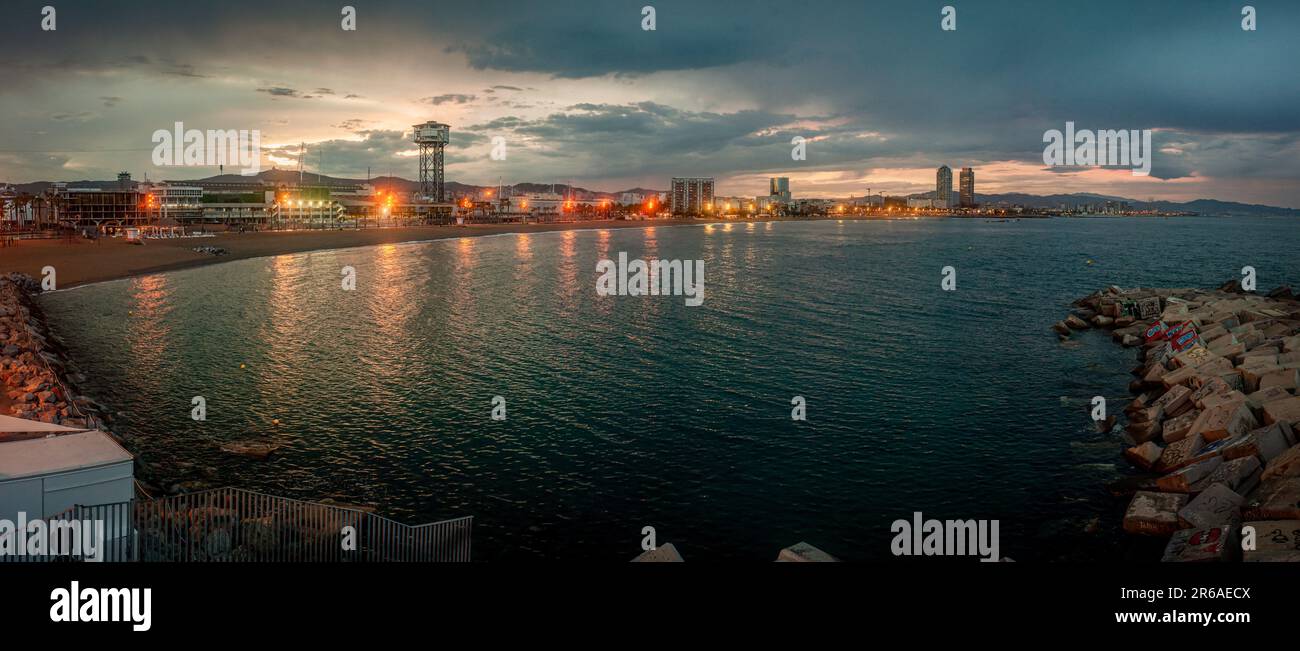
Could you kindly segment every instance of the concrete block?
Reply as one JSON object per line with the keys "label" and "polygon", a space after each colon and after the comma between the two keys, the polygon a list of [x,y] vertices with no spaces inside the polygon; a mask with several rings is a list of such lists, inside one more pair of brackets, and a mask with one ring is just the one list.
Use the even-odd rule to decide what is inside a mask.
{"label": "concrete block", "polygon": [[1163,411],[1165,415],[1171,417],[1183,413],[1186,409],[1191,404],[1190,399],[1193,391],[1185,385],[1174,385],[1154,402],[1152,403],[1152,407],[1159,407]]}
{"label": "concrete block", "polygon": [[1242,529],[1249,527],[1254,530],[1254,550],[1248,549],[1242,551],[1242,560],[1246,562],[1300,562],[1300,520],[1271,520],[1269,521],[1247,521],[1242,524]]}
{"label": "concrete block", "polygon": [[1205,447],[1205,440],[1198,434],[1189,434],[1183,438],[1166,446],[1155,467],[1156,472],[1171,472],[1191,463],[1196,459],[1196,455]]}
{"label": "concrete block", "polygon": [[1195,346],[1182,352],[1174,354],[1172,365],[1175,368],[1182,368],[1186,367],[1195,368],[1219,356],[1213,354],[1207,348],[1199,346]]}
{"label": "concrete block", "polygon": [[1258,428],[1233,441],[1223,449],[1223,456],[1228,460],[1249,456],[1256,456],[1264,466],[1280,455],[1293,445],[1291,430],[1289,425],[1278,423]]}
{"label": "concrete block", "polygon": [[1289,448],[1269,461],[1262,474],[1262,480],[1289,477],[1300,477],[1300,445],[1296,445]]}
{"label": "concrete block", "polygon": [[1162,429],[1162,439],[1167,443],[1171,443],[1179,440],[1185,437],[1191,430],[1193,425],[1202,411],[1194,410],[1184,413],[1177,417],[1164,421]]}
{"label": "concrete block", "polygon": [[1245,404],[1246,396],[1242,392],[1231,389],[1227,391],[1212,393],[1202,398],[1201,403],[1201,408],[1207,410],[1214,407],[1236,403],[1237,404]]}
{"label": "concrete block", "polygon": [[1264,335],[1257,329],[1252,328],[1250,331],[1243,333],[1233,333],[1238,336],[1238,340],[1246,345],[1247,349],[1249,350],[1262,344],[1264,340]]}
{"label": "concrete block", "polygon": [[632,562],[683,562],[683,559],[672,543],[667,543],[657,546],[655,549],[645,551],[633,559]]}
{"label": "concrete block", "polygon": [[[1259,343],[1253,346],[1249,343],[1247,343],[1248,348],[1247,352],[1242,354],[1239,361],[1244,362],[1258,358],[1266,361],[1269,363],[1276,363],[1277,357],[1281,352],[1281,346],[1276,344],[1266,344],[1262,334],[1263,333],[1259,333]],[[1249,363],[1259,363],[1253,361]],[[1251,338],[1248,334],[1247,339]]]}
{"label": "concrete block", "polygon": [[1162,375],[1160,379],[1163,386],[1168,389],[1174,386],[1185,384],[1198,375],[1198,368],[1187,366],[1183,366]]}
{"label": "concrete block", "polygon": [[1239,343],[1233,343],[1215,348],[1211,348],[1211,351],[1228,359],[1234,359],[1239,355],[1245,352],[1245,344]]}
{"label": "concrete block", "polygon": [[1266,337],[1273,338],[1282,338],[1292,334],[1292,327],[1287,323],[1283,321],[1275,321],[1261,330]]}
{"label": "concrete block", "polygon": [[1161,320],[1167,323],[1171,323],[1185,320],[1189,311],[1188,306],[1184,304],[1170,304],[1162,312],[1160,316]]}
{"label": "concrete block", "polygon": [[1152,468],[1159,459],[1163,451],[1161,447],[1152,441],[1147,441],[1138,445],[1128,448],[1124,452],[1124,456],[1135,466],[1144,470],[1148,470]]}
{"label": "concrete block", "polygon": [[1245,505],[1244,514],[1247,520],[1291,520],[1300,519],[1300,477],[1287,477],[1263,481]]}
{"label": "concrete block", "polygon": [[1264,424],[1270,424],[1284,422],[1294,426],[1300,424],[1300,395],[1290,398],[1272,401],[1262,406]]}
{"label": "concrete block", "polygon": [[1171,492],[1187,493],[1191,492],[1193,484],[1214,472],[1223,462],[1222,456],[1215,456],[1208,459],[1188,465],[1176,471],[1156,479],[1157,488],[1162,491]]}
{"label": "concrete block", "polygon": [[1232,390],[1228,383],[1216,376],[1212,376],[1204,379],[1192,393],[1190,399],[1195,407],[1199,409],[1203,408],[1202,401],[1204,398],[1215,393],[1225,393]]}
{"label": "concrete block", "polygon": [[1223,381],[1233,390],[1244,393],[1245,385],[1244,381],[1242,377],[1235,368],[1233,369],[1227,369],[1215,376]]}
{"label": "concrete block", "polygon": [[1281,367],[1271,363],[1263,363],[1259,364],[1251,365],[1244,364],[1237,367],[1236,372],[1241,375],[1245,389],[1244,393],[1252,393],[1259,390],[1259,384],[1262,377],[1269,374],[1286,370]]}
{"label": "concrete block", "polygon": [[1131,423],[1142,423],[1156,421],[1161,421],[1164,417],[1163,407],[1150,405],[1135,410],[1128,414]]}
{"label": "concrete block", "polygon": [[1161,434],[1162,430],[1161,422],[1157,420],[1150,421],[1141,421],[1131,422],[1125,426],[1125,431],[1129,440],[1135,445],[1151,441]]}
{"label": "concrete block", "polygon": [[1190,434],[1200,434],[1207,443],[1221,440],[1227,438],[1243,435],[1259,426],[1258,422],[1244,403],[1244,395],[1240,401],[1208,407],[1201,413],[1191,427]]}
{"label": "concrete block", "polygon": [[1222,318],[1216,319],[1216,323],[1230,331],[1240,325],[1239,319],[1235,313],[1226,312],[1217,314],[1214,316],[1218,317],[1222,314]]}
{"label": "concrete block", "polygon": [[1247,395],[1246,405],[1262,417],[1261,410],[1264,404],[1275,400],[1279,400],[1291,397],[1291,393],[1285,389],[1280,387],[1272,387],[1260,390]]}
{"label": "concrete block", "polygon": [[1244,501],[1243,497],[1222,484],[1214,484],[1190,500],[1188,504],[1177,513],[1183,527],[1200,528],[1235,525],[1241,521],[1241,507]]}
{"label": "concrete block", "polygon": [[1203,342],[1207,342],[1206,346],[1212,349],[1212,343],[1216,340],[1226,336],[1231,337],[1226,328],[1214,321],[1213,325],[1209,325],[1202,329],[1200,333],[1200,337]]}
{"label": "concrete block", "polygon": [[1156,296],[1149,296],[1147,297],[1139,298],[1135,301],[1134,314],[1137,318],[1145,320],[1158,317],[1161,313],[1161,304],[1160,297]]}
{"label": "concrete block", "polygon": [[1238,343],[1235,337],[1224,330],[1221,334],[1208,333],[1209,336],[1204,336],[1205,347],[1213,354],[1222,355],[1219,351]]}
{"label": "concrete block", "polygon": [[1123,522],[1123,529],[1131,534],[1165,536],[1171,534],[1179,529],[1178,513],[1189,501],[1187,494],[1140,491],[1135,494],[1126,511]]}
{"label": "concrete block", "polygon": [[1217,527],[1184,529],[1174,532],[1162,555],[1162,562],[1229,562],[1239,560],[1241,555],[1239,539],[1236,526]]}
{"label": "concrete block", "polygon": [[1278,371],[1273,372],[1260,376],[1257,385],[1257,390],[1261,390],[1273,387],[1277,387],[1293,391],[1300,385],[1300,369],[1283,369]]}
{"label": "concrete block", "polygon": [[800,542],[789,547],[782,549],[777,558],[777,562],[839,562],[839,559],[805,542]]}
{"label": "concrete block", "polygon": [[1222,484],[1232,490],[1239,495],[1248,495],[1258,485],[1262,472],[1261,463],[1257,457],[1252,455],[1226,461],[1218,466],[1211,474],[1196,482],[1192,487],[1191,492],[1195,494],[1202,492],[1215,484]]}

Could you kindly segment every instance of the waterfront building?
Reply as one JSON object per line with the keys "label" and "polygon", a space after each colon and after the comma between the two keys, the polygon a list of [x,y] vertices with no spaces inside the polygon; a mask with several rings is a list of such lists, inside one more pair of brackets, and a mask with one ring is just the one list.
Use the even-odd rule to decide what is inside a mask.
{"label": "waterfront building", "polygon": [[195,185],[184,185],[169,183],[142,186],[141,191],[146,195],[146,203],[149,203],[151,196],[155,210],[162,219],[174,219],[182,223],[197,221],[203,218],[203,189]]}
{"label": "waterfront building", "polygon": [[964,208],[970,208],[975,207],[975,181],[973,168],[965,167],[960,171],[960,205]]}
{"label": "waterfront building", "polygon": [[565,200],[560,193],[535,192],[516,194],[508,198],[508,205],[507,212],[511,213],[541,216],[553,216],[560,213]]}
{"label": "waterfront building", "polygon": [[773,177],[769,179],[769,196],[776,201],[784,203],[789,203],[792,197],[790,189],[789,177]]}
{"label": "waterfront building", "polygon": [[671,184],[670,197],[670,209],[673,214],[690,215],[698,215],[705,212],[705,207],[714,203],[714,177],[674,177]]}
{"label": "waterfront building", "polygon": [[145,224],[153,218],[156,207],[148,204],[147,195],[136,189],[103,189],[95,187],[82,187],[70,188],[64,183],[57,183],[47,192],[53,205],[57,223],[74,228],[92,227],[113,232],[123,227]]}
{"label": "waterfront building", "polygon": [[936,207],[948,208],[952,206],[952,169],[945,165],[941,165],[937,170],[936,177],[936,198],[940,204]]}

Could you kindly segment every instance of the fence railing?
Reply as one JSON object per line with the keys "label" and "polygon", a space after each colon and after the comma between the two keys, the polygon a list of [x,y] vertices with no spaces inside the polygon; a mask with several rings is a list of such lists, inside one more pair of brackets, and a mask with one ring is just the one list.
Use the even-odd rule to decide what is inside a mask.
{"label": "fence railing", "polygon": [[289,499],[236,488],[223,488],[156,499],[90,506],[75,506],[48,521],[96,522],[104,533],[102,560],[113,562],[469,562],[471,550],[472,516],[415,526],[406,525],[360,509]]}

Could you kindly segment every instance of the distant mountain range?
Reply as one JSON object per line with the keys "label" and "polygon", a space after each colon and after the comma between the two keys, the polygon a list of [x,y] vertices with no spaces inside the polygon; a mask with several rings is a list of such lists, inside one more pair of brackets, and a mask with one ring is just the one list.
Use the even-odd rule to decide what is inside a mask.
{"label": "distant mountain range", "polygon": [[1004,202],[1038,208],[1056,208],[1063,204],[1070,206],[1103,203],[1107,201],[1126,202],[1135,210],[1155,210],[1173,212],[1194,212],[1207,215],[1233,216],[1238,215],[1271,215],[1300,216],[1300,209],[1206,199],[1200,199],[1184,202],[1160,201],[1145,201],[1116,196],[1082,193],[1046,195],[1032,195],[1020,193],[982,194],[976,193],[976,202],[983,204]]}
{"label": "distant mountain range", "polygon": [[[1198,199],[1186,202],[1160,201],[1144,201],[1120,196],[1085,193],[1038,195],[1019,193],[985,194],[975,193],[976,204],[985,205],[1004,203],[1020,205],[1033,208],[1056,209],[1063,204],[1070,207],[1092,204],[1103,204],[1108,201],[1125,202],[1134,210],[1155,210],[1169,212],[1193,212],[1206,215],[1227,216],[1265,215],[1300,216],[1300,209],[1206,199]],[[935,198],[936,192],[928,192],[907,195],[908,198]]]}
{"label": "distant mountain range", "polygon": [[[1146,201],[1116,196],[1085,193],[1038,195],[1019,193],[977,194],[976,201],[981,204],[996,204],[1002,202],[1036,208],[1056,208],[1062,205],[1103,204],[1107,201],[1126,202],[1135,210],[1156,210],[1172,212],[1193,212],[1209,215],[1269,215],[1300,216],[1300,209],[1206,199],[1198,199],[1186,202]],[[565,195],[571,194],[576,200],[587,201],[606,199],[617,200],[624,194],[646,194],[663,191],[638,187],[614,192],[599,191],[563,184],[517,183],[506,187],[515,192],[555,192]],[[367,182],[379,187],[394,189],[400,192],[411,192],[418,189],[418,182],[395,176],[374,177],[368,180],[334,177],[305,172],[302,176],[303,182],[322,185],[354,185]],[[256,179],[276,183],[297,183],[300,174],[293,170],[270,169],[253,176],[226,174],[191,181],[240,183]],[[450,195],[477,193],[497,186],[481,186],[449,181],[444,186]],[[54,182],[41,181],[14,185],[19,192],[39,193],[51,186]],[[111,188],[117,187],[117,181],[68,181],[69,186]],[[936,194],[932,191],[906,196],[920,198],[932,198]]]}

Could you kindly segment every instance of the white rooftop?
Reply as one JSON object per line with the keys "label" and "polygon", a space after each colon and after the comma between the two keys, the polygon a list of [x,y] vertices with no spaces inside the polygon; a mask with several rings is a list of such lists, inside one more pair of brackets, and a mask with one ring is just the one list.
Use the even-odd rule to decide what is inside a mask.
{"label": "white rooftop", "polygon": [[72,432],[85,430],[9,416],[0,415],[0,433],[52,432]]}
{"label": "white rooftop", "polygon": [[97,431],[85,431],[41,438],[0,443],[0,481],[106,466],[130,461],[134,458],[107,434]]}

